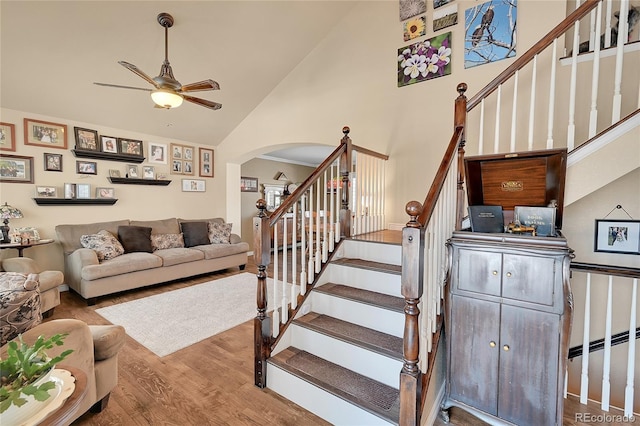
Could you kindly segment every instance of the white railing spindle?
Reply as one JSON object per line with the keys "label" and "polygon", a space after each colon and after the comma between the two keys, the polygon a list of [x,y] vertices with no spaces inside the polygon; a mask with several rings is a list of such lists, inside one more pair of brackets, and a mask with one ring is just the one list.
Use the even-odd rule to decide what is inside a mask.
{"label": "white railing spindle", "polygon": [[306,193],[302,195],[300,202],[301,208],[301,237],[300,260],[301,267],[300,278],[300,291],[302,295],[306,294],[307,276],[307,268],[306,270],[307,261],[306,256],[308,248],[307,249],[306,232],[306,211],[308,211],[308,207],[306,205],[306,200],[307,198]]}
{"label": "white railing spindle", "polygon": [[484,97],[481,101],[480,108],[480,117],[479,128],[478,135],[479,133],[478,150],[478,155],[482,155],[483,153],[484,137],[484,125],[485,103],[485,99]]}
{"label": "white railing spindle", "polygon": [[551,66],[549,90],[548,115],[547,136],[547,140],[546,149],[553,149],[553,133],[554,121],[555,99],[556,74],[557,62],[557,50],[558,38],[555,38],[553,42]]}
{"label": "white railing spindle", "polygon": [[[288,280],[288,254],[287,246],[288,248],[287,239],[287,222],[286,217],[283,222],[282,239],[283,243],[282,244],[282,295],[281,306],[282,312],[281,317],[281,321],[284,325],[288,320],[287,288]],[[277,247],[276,250],[277,253]]]}
{"label": "white railing spindle", "polygon": [[577,69],[578,67],[577,60],[579,48],[579,35],[580,21],[576,21],[574,28],[573,51],[571,64],[569,102],[568,118],[567,141],[566,145],[570,152],[575,147],[575,119],[576,101],[577,79]]}
{"label": "white railing spindle", "polygon": [[620,3],[618,36],[616,50],[614,89],[612,111],[612,119],[611,124],[614,124],[620,120],[622,99],[621,89],[623,68],[624,46],[627,39],[628,25],[627,20],[629,3],[628,0],[621,0]]}
{"label": "white railing spindle", "polygon": [[314,263],[314,246],[313,229],[314,223],[313,194],[313,183],[309,189],[309,213],[308,217],[309,221],[308,228],[308,251],[309,255],[307,272],[308,274],[308,283],[313,283],[314,279],[315,268]]}
{"label": "white railing spindle", "polygon": [[518,89],[519,71],[516,71],[514,78],[514,88],[512,104],[512,118],[511,122],[510,145],[510,152],[516,152],[516,138],[517,116],[517,109]]}
{"label": "white railing spindle", "polygon": [[535,118],[536,87],[537,81],[537,61],[538,55],[536,54],[533,60],[533,65],[531,82],[529,114],[529,120],[528,145],[528,149],[529,151],[533,150],[534,124]]}
{"label": "white railing spindle", "polygon": [[635,361],[636,359],[635,352],[636,340],[635,336],[637,304],[637,291],[638,279],[634,277],[632,288],[631,305],[629,325],[629,341],[627,365],[627,380],[625,390],[625,394],[624,415],[629,418],[633,416],[634,400]]}
{"label": "white railing spindle", "polygon": [[602,384],[602,394],[601,409],[605,411],[609,411],[610,399],[610,376],[612,325],[612,293],[613,277],[609,275],[607,298],[605,328],[604,347],[603,373]]}
{"label": "white railing spindle", "polygon": [[323,215],[322,238],[322,262],[326,263],[328,258],[329,248],[327,238],[328,234],[327,225],[328,208],[327,199],[327,172],[325,169],[324,176],[324,182],[322,186],[323,198],[323,209],[324,213]]}
{"label": "white railing spindle", "polygon": [[[599,38],[594,48],[594,54],[592,76],[591,106],[588,138],[595,136],[597,128],[597,119],[598,113],[597,108],[597,104],[599,81],[600,53],[601,50]],[[597,11],[597,20],[595,24],[595,32],[600,35],[601,23],[602,3],[599,3],[596,9]]]}
{"label": "white railing spindle", "polygon": [[497,90],[496,111],[495,119],[494,140],[494,153],[498,153],[499,151],[500,124],[501,100],[502,85],[499,85]]}
{"label": "white railing spindle", "polygon": [[584,308],[585,309],[584,316],[583,338],[582,351],[581,389],[580,392],[580,403],[587,404],[588,399],[589,381],[589,358],[590,328],[591,306],[591,274],[587,273],[586,292],[586,298]]}

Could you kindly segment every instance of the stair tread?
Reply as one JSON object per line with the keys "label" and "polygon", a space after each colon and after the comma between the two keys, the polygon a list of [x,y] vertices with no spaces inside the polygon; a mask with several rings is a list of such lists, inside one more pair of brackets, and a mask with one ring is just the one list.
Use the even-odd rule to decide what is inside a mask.
{"label": "stair tread", "polygon": [[299,325],[353,344],[383,355],[402,361],[403,357],[403,341],[401,338],[375,330],[325,315],[312,312],[293,321]]}
{"label": "stair tread", "polygon": [[362,259],[352,258],[340,258],[332,261],[333,264],[348,266],[371,270],[388,273],[399,275],[401,275],[401,266],[379,262],[371,261]]}
{"label": "stair tread", "polygon": [[325,390],[359,407],[391,422],[397,424],[399,419],[399,390],[374,380],[295,347],[288,347],[269,359],[268,362]]}
{"label": "stair tread", "polygon": [[353,300],[379,307],[402,313],[404,312],[405,302],[403,298],[385,294],[334,283],[331,282],[317,287],[313,290],[323,293],[330,294],[335,296]]}

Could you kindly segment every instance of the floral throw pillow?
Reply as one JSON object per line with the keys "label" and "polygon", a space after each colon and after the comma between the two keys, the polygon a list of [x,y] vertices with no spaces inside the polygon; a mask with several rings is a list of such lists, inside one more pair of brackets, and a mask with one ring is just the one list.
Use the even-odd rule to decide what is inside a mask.
{"label": "floral throw pillow", "polygon": [[209,238],[210,244],[230,244],[230,238],[232,226],[232,223],[228,223],[208,222]]}
{"label": "floral throw pillow", "polygon": [[109,232],[105,230],[101,230],[96,234],[82,235],[80,239],[81,244],[84,248],[88,248],[95,251],[100,262],[111,259],[124,254],[124,248],[117,238]]}
{"label": "floral throw pillow", "polygon": [[182,232],[177,234],[151,234],[151,244],[154,251],[158,250],[174,248],[182,248],[185,246]]}

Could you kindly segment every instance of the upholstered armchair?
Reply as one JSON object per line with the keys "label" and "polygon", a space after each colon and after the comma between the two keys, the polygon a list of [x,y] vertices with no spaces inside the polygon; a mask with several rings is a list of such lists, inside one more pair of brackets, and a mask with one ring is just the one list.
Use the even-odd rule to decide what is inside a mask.
{"label": "upholstered armchair", "polygon": [[60,304],[60,294],[59,287],[64,281],[64,276],[62,272],[54,270],[44,270],[32,259],[24,257],[18,257],[14,258],[9,258],[0,260],[0,271],[21,273],[25,275],[34,274],[38,274],[40,291],[41,310],[43,318],[48,318],[53,314],[54,308]]}

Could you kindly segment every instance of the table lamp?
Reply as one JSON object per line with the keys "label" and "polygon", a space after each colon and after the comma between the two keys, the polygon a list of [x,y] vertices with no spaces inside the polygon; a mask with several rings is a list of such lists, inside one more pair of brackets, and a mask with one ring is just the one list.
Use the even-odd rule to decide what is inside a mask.
{"label": "table lamp", "polygon": [[5,204],[0,206],[0,217],[3,221],[4,225],[0,227],[2,234],[2,243],[10,243],[11,241],[9,234],[10,227],[8,225],[10,219],[23,218],[23,214],[20,210],[9,205],[5,201]]}

